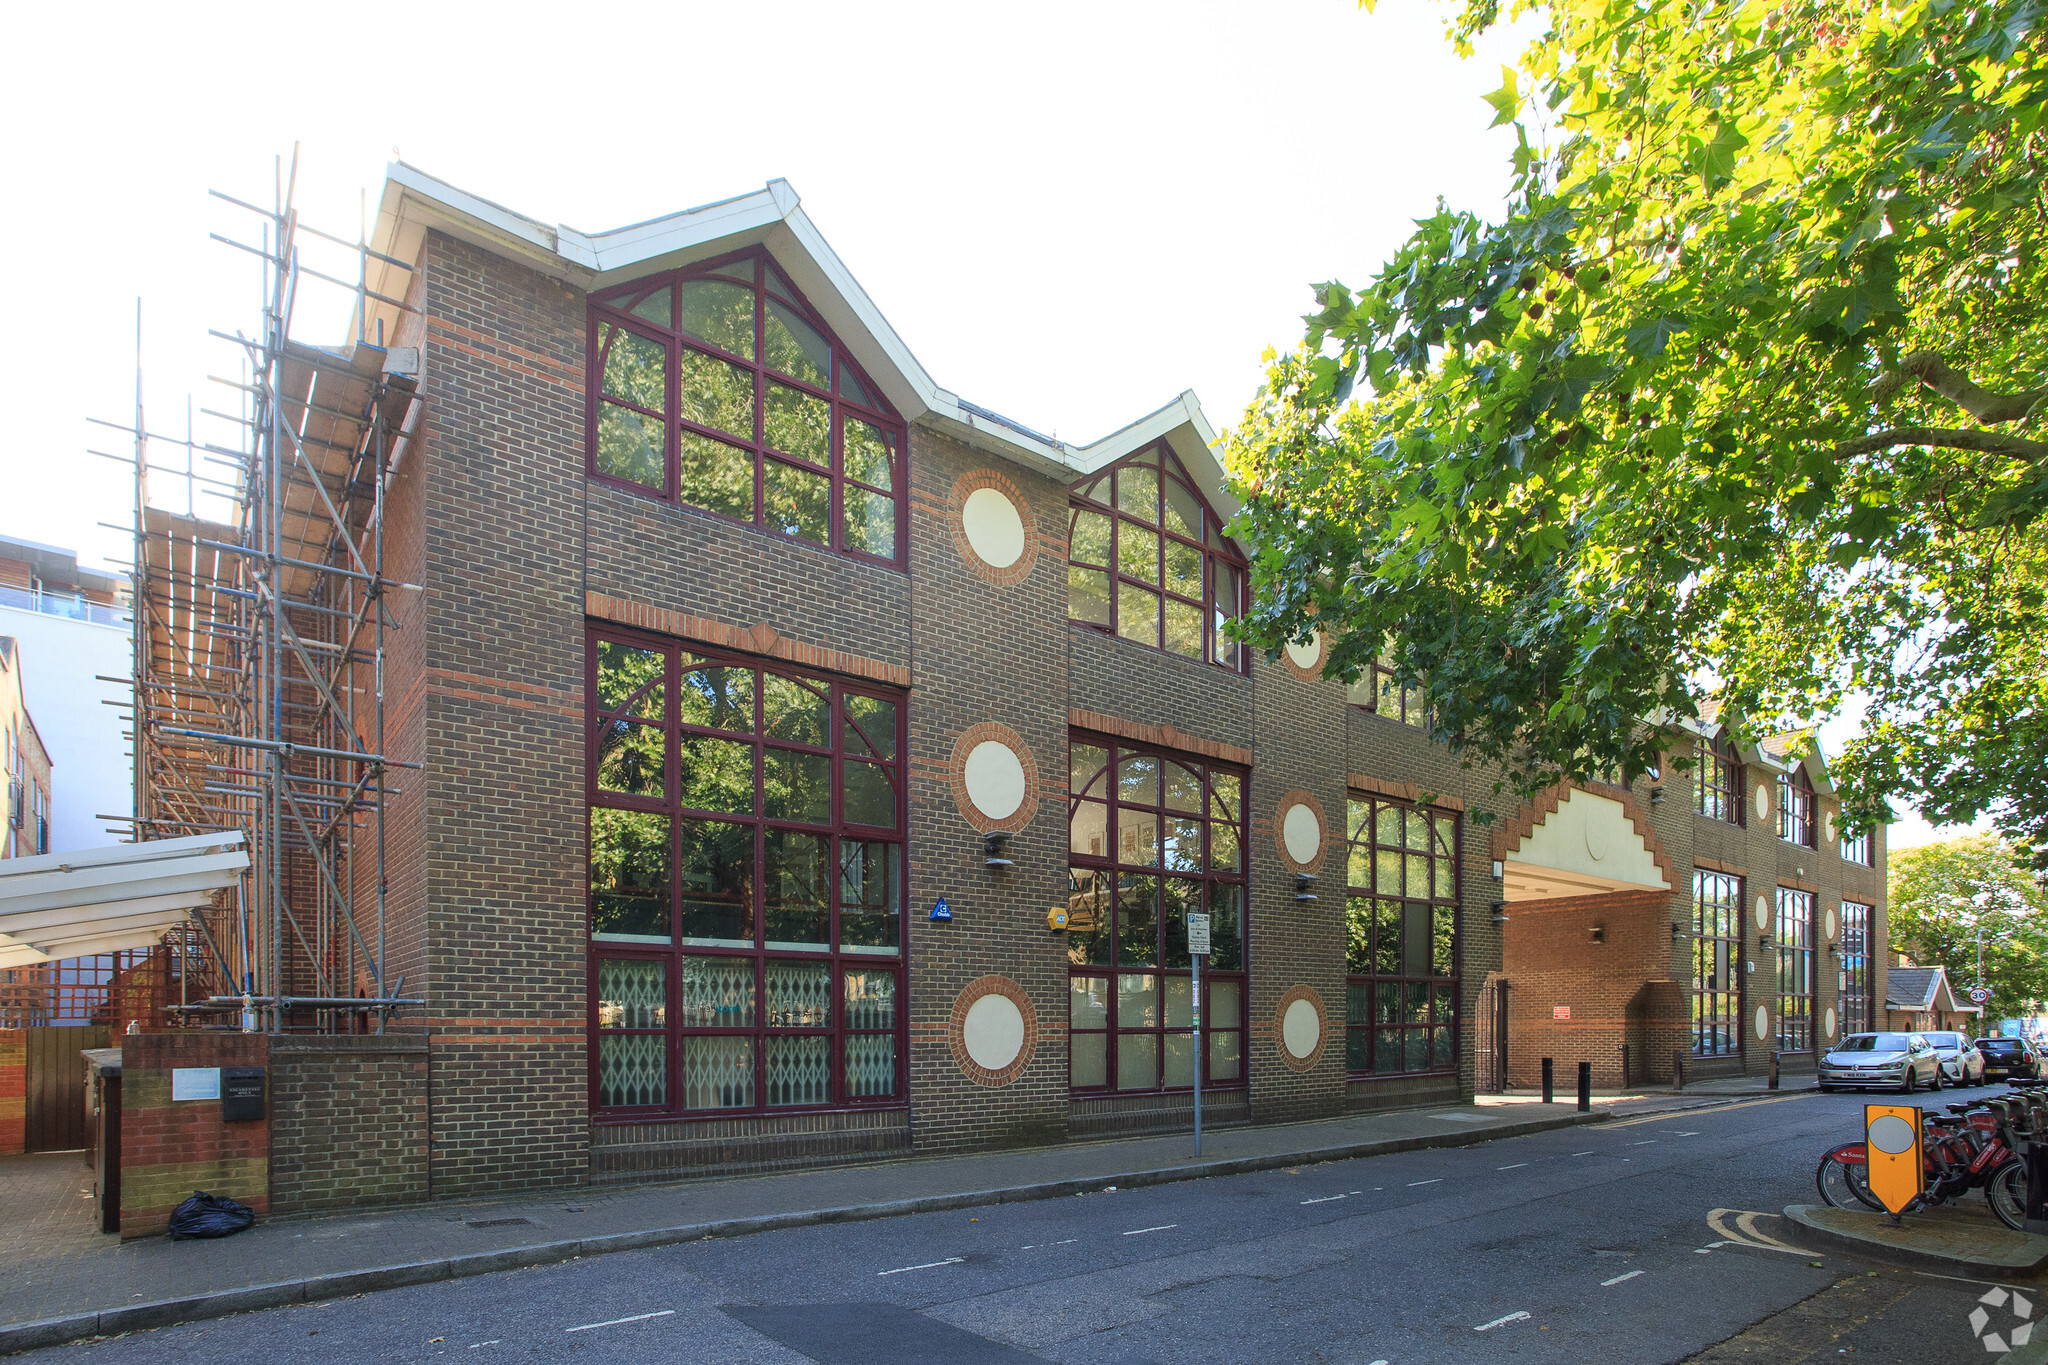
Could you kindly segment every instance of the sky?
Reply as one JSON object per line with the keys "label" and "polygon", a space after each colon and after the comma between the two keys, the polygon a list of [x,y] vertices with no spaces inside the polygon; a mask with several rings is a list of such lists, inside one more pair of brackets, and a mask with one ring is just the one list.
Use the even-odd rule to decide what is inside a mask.
{"label": "sky", "polygon": [[[229,436],[204,410],[232,411],[236,352],[207,333],[251,328],[257,307],[257,262],[209,234],[257,244],[261,220],[209,194],[211,189],[267,206],[296,145],[301,221],[353,241],[394,157],[527,216],[597,232],[790,180],[812,219],[939,385],[1045,432],[1086,443],[1194,389],[1214,426],[1231,426],[1261,381],[1261,352],[1296,341],[1317,280],[1363,284],[1435,204],[1495,213],[1506,190],[1511,137],[1481,101],[1520,42],[1509,34],[1461,60],[1442,37],[1443,7],[1415,0],[1234,3],[841,4],[453,5],[426,2],[398,10],[274,4],[31,6],[9,22],[17,59],[1,92],[0,173],[13,201],[0,235],[18,269],[0,372],[15,417],[0,444],[0,532],[76,549],[89,567],[123,562],[132,495],[126,468],[87,452],[125,447],[88,418],[129,419],[135,400],[139,298],[142,395],[152,431],[183,434],[189,408],[201,439]],[[294,334],[310,342],[342,341],[348,299],[328,290],[303,299]],[[338,252],[315,267],[346,274],[354,253]],[[183,481],[155,499],[183,509]],[[1908,821],[1893,839],[1926,837]]]}

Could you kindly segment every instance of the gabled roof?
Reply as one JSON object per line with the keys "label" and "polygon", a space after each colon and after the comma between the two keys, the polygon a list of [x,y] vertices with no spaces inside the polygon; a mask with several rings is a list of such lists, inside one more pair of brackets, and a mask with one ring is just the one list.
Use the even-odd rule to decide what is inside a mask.
{"label": "gabled roof", "polygon": [[[1757,744],[1739,747],[1736,755],[1746,763],[1776,773],[1788,773],[1803,765],[1815,792],[1826,795],[1835,794],[1825,755],[1814,730],[1808,728],[1765,737]],[[1698,701],[1699,720],[1684,719],[1675,722],[1675,728],[1717,743],[1728,736],[1729,726],[1723,723],[1725,707],[1721,697],[1709,696]],[[1803,757],[1794,758],[1793,752],[1804,749]]]}
{"label": "gabled roof", "polygon": [[1887,974],[1886,1004],[1888,1009],[1919,1012],[1981,1012],[1979,1006],[1958,1002],[1946,975],[1945,968],[1936,966],[1919,968],[1892,968]]}
{"label": "gabled roof", "polygon": [[[1227,495],[1211,429],[1191,391],[1090,445],[1071,446],[971,403],[936,383],[805,214],[795,190],[781,178],[755,192],[608,231],[588,234],[563,225],[550,226],[452,186],[399,161],[389,165],[371,246],[377,252],[406,261],[416,260],[426,230],[437,230],[523,264],[586,292],[752,245],[763,245],[906,420],[917,422],[1038,472],[1072,482],[1160,439],[1167,440],[1222,516],[1234,514],[1239,504]],[[372,294],[402,298],[409,283],[405,269],[372,259],[366,284]],[[371,298],[367,306],[395,334],[400,310]]]}

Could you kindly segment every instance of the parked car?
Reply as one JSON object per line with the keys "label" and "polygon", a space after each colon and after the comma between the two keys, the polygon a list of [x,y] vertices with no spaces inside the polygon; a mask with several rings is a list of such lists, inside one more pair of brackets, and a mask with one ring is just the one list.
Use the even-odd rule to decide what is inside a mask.
{"label": "parked car", "polygon": [[1842,1088],[1890,1088],[1910,1093],[1922,1087],[1938,1091],[1944,1074],[1937,1053],[1925,1036],[1915,1033],[1875,1032],[1850,1035],[1820,1059],[1817,1081],[1819,1090],[1830,1091]]}
{"label": "parked car", "polygon": [[1974,1086],[1984,1083],[1987,1063],[1984,1055],[1969,1038],[1959,1033],[1951,1032],[1931,1032],[1924,1035],[1934,1049],[1941,1064],[1945,1083],[1957,1086]]}
{"label": "parked car", "polygon": [[2038,1078],[2043,1074],[2040,1054],[2024,1039],[2000,1036],[1977,1038],[1974,1043],[1986,1060],[1985,1079],[1990,1080],[2008,1080],[2018,1078]]}

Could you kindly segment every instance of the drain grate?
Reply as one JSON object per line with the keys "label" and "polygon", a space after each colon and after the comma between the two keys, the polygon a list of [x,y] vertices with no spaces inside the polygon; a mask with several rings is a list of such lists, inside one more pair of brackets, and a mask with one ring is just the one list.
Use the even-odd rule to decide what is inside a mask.
{"label": "drain grate", "polygon": [[523,1217],[503,1217],[494,1219],[467,1220],[467,1226],[474,1228],[484,1228],[519,1225],[532,1225],[531,1219]]}

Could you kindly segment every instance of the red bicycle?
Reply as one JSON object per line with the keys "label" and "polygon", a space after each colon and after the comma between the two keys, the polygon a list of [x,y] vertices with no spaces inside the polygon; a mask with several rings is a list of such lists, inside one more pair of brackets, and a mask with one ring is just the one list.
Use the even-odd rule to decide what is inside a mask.
{"label": "red bicycle", "polygon": [[[2025,1165],[2017,1155],[2004,1101],[1985,1105],[1952,1105],[1948,1116],[1923,1113],[1924,1192],[1908,1209],[1938,1205],[1958,1199],[1974,1188],[1982,1188],[1994,1214],[2008,1229],[2024,1230],[2026,1195]],[[1884,1211],[1881,1201],[1869,1190],[1866,1144],[1860,1141],[1843,1144],[1824,1154],[1816,1173],[1816,1186],[1823,1201],[1836,1208]]]}

